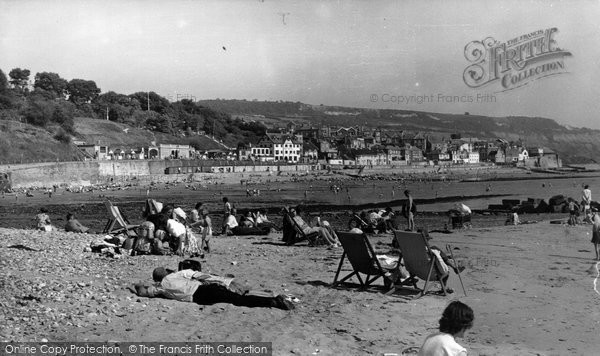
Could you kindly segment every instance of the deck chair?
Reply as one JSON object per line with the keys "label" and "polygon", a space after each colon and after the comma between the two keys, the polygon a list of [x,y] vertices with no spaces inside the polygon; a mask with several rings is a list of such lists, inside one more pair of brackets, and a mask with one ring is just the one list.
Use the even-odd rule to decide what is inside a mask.
{"label": "deck chair", "polygon": [[[394,230],[394,242],[398,245],[403,257],[404,265],[408,272],[413,282],[414,289],[420,291],[420,297],[427,293],[428,287],[430,281],[439,281],[442,287],[445,296],[446,294],[446,286],[443,280],[448,274],[447,270],[444,272],[439,264],[439,260],[432,251],[427,241],[425,233]],[[422,290],[417,288],[415,277],[422,279],[426,282]]]}
{"label": "deck chair", "polygon": [[319,234],[318,232],[314,231],[307,234],[306,235],[297,222],[297,221],[292,218],[291,215],[288,215],[292,223],[297,236],[295,241],[298,242],[300,241],[307,240],[311,242],[315,241]]}
{"label": "deck chair", "polygon": [[[135,229],[140,225],[135,225],[129,224],[128,220],[124,218],[120,211],[118,207],[114,206],[111,202],[107,200],[105,204],[109,213],[109,218],[102,233],[109,234],[117,234],[123,232],[129,236],[136,236]],[[118,224],[118,227],[114,226]]]}
{"label": "deck chair", "polygon": [[[335,231],[344,250],[332,285],[334,286],[345,281],[354,276],[359,280],[361,288],[365,289],[382,276],[384,279],[384,286],[389,289],[386,294],[390,294],[395,290],[395,286],[391,282],[391,272],[398,269],[398,263],[390,268],[383,268],[376,255],[365,233],[360,234],[347,232],[341,232]],[[346,257],[351,264],[353,271],[342,278],[338,280],[343,265]],[[366,279],[361,278],[360,273],[366,275]]]}

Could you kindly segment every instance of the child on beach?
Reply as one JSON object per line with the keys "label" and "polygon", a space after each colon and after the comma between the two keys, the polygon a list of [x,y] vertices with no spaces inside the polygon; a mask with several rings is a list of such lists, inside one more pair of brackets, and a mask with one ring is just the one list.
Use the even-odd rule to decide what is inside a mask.
{"label": "child on beach", "polygon": [[455,341],[455,337],[464,337],[465,332],[473,326],[474,314],[472,309],[465,304],[459,301],[453,301],[445,309],[439,323],[439,332],[431,335],[427,337],[419,352],[419,356],[435,356],[439,355],[458,356],[467,356],[467,350]]}
{"label": "child on beach", "polygon": [[593,217],[592,240],[591,241],[594,245],[594,247],[596,255],[596,260],[600,261],[600,216],[598,213],[597,209],[593,209],[592,211]]}

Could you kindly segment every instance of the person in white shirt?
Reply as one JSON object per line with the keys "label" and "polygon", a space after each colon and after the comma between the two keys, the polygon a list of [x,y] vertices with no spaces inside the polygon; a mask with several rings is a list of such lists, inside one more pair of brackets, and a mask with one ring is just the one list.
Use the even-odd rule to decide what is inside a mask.
{"label": "person in white shirt", "polygon": [[177,246],[176,254],[182,256],[184,252],[184,246],[186,239],[186,233],[187,231],[185,226],[181,223],[175,219],[168,219],[167,226],[167,231]]}
{"label": "person in white shirt", "polygon": [[589,189],[589,185],[585,185],[582,194],[582,201],[583,209],[584,221],[590,223],[591,223],[591,200],[592,202],[591,190]]}
{"label": "person in white shirt", "polygon": [[230,235],[234,233],[231,231],[239,225],[235,217],[235,215],[236,211],[234,209],[233,211],[227,214],[223,225],[223,234]]}
{"label": "person in white shirt", "polygon": [[465,332],[473,326],[474,314],[472,309],[465,304],[459,301],[453,301],[445,309],[439,322],[439,332],[431,335],[427,337],[419,352],[419,356],[467,356],[467,350],[455,341],[456,337],[464,337]]}

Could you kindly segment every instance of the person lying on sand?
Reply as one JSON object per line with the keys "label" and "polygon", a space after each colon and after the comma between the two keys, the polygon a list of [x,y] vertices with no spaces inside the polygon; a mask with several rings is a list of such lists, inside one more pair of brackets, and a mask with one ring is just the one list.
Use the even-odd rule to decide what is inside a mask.
{"label": "person lying on sand", "polygon": [[153,270],[153,279],[157,284],[150,286],[135,284],[135,291],[138,296],[151,298],[158,297],[187,302],[192,302],[203,305],[210,305],[218,303],[229,303],[237,306],[254,307],[267,307],[288,310],[294,309],[294,304],[283,295],[273,296],[263,292],[253,292],[247,287],[233,278],[214,275],[187,269],[175,272],[159,266]]}
{"label": "person lying on sand", "polygon": [[87,233],[90,229],[84,226],[76,219],[74,214],[70,213],[68,213],[66,217],[67,218],[67,222],[65,226],[65,231],[70,232],[83,233]]}
{"label": "person lying on sand", "polygon": [[445,309],[439,322],[439,332],[431,335],[427,337],[419,352],[419,356],[435,356],[439,355],[456,356],[467,356],[467,350],[455,341],[456,337],[464,337],[465,332],[473,326],[474,316],[473,310],[465,304],[459,301],[453,301]]}

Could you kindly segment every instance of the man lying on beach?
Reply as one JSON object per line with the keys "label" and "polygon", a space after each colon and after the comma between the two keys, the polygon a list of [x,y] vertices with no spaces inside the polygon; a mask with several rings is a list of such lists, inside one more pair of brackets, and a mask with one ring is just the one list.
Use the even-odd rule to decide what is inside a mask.
{"label": "man lying on beach", "polygon": [[273,296],[268,293],[251,291],[248,287],[229,277],[223,277],[187,269],[175,272],[159,266],[153,272],[153,280],[157,283],[152,286],[146,286],[139,284],[135,285],[136,295],[143,297],[159,297],[187,302],[192,302],[203,305],[210,305],[218,303],[229,303],[237,306],[254,307],[269,307],[287,310],[294,310],[294,305],[283,295]]}

